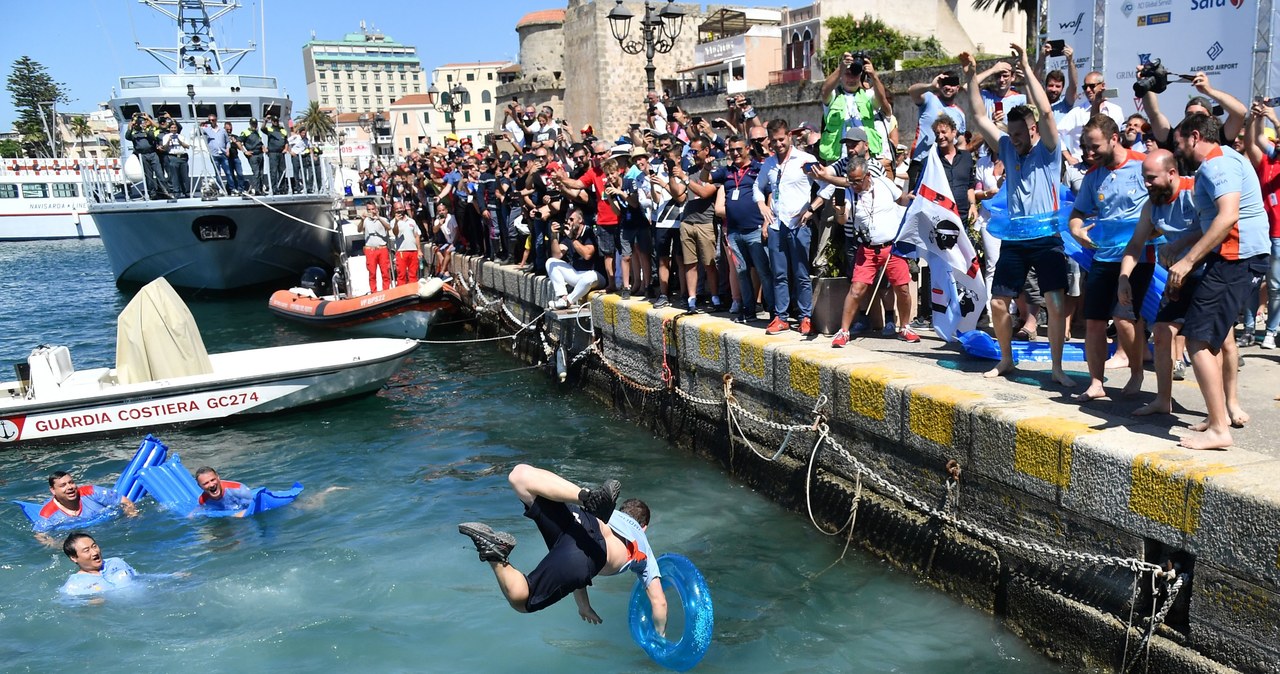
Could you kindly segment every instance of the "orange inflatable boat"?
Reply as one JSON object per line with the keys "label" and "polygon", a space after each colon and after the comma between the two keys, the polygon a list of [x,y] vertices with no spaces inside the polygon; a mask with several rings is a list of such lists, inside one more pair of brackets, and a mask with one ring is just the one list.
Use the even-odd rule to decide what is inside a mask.
{"label": "orange inflatable boat", "polygon": [[424,338],[438,315],[454,313],[460,305],[457,293],[439,278],[431,278],[364,295],[343,298],[333,295],[317,296],[311,288],[301,287],[276,291],[269,300],[269,309],[281,317],[317,327],[332,328],[363,336]]}

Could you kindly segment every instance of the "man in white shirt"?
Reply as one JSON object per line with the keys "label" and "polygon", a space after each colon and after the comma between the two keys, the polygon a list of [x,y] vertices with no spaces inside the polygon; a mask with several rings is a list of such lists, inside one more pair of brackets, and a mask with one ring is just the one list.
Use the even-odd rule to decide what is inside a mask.
{"label": "man in white shirt", "polygon": [[[851,286],[844,302],[841,325],[832,342],[832,348],[841,348],[849,342],[849,328],[865,297],[874,295],[882,283],[887,282],[893,289],[899,316],[908,317],[911,311],[911,275],[906,259],[892,251],[902,218],[902,207],[912,198],[885,176],[873,176],[867,167],[867,159],[854,155],[849,162],[848,176],[851,196],[847,199],[844,212],[837,212],[837,222],[854,221],[853,231],[862,233],[863,243],[856,250]],[[910,327],[905,326],[896,333],[900,340],[913,343],[921,340]]]}
{"label": "man in white shirt", "polygon": [[773,276],[775,307],[775,318],[766,329],[767,334],[774,335],[789,331],[788,314],[792,290],[789,276],[793,278],[799,316],[799,330],[802,335],[811,335],[812,288],[809,268],[810,220],[813,215],[811,204],[812,173],[822,169],[816,157],[792,146],[789,125],[784,119],[773,119],[767,126],[769,147],[772,153],[763,163],[757,182],[753,185],[753,196],[763,215],[762,235],[767,243]]}
{"label": "man in white shirt", "polygon": [[649,91],[647,97],[648,119],[650,128],[654,129],[657,133],[666,133],[668,129],[668,114],[666,106],[664,105],[656,91]]}
{"label": "man in white shirt", "polygon": [[403,285],[418,282],[419,253],[421,246],[421,237],[418,225],[409,212],[409,207],[407,203],[402,202],[395,205],[396,213],[395,219],[392,223],[391,233],[396,244],[396,268],[398,284]]}
{"label": "man in white shirt", "polygon": [[1102,114],[1109,116],[1122,128],[1125,123],[1125,117],[1121,108],[1116,104],[1106,100],[1105,91],[1106,85],[1103,75],[1095,70],[1086,75],[1082,89],[1084,96],[1069,112],[1062,116],[1058,126],[1067,182],[1073,191],[1078,190],[1084,172],[1088,167],[1083,165],[1081,156],[1080,141],[1085,124],[1095,115]]}

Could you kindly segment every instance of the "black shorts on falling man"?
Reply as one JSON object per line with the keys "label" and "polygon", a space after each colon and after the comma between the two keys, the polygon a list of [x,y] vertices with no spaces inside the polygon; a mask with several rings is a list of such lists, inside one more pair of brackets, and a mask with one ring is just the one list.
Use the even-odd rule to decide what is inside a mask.
{"label": "black shorts on falling man", "polygon": [[599,520],[577,506],[549,500],[539,496],[525,510],[524,515],[535,522],[548,548],[548,553],[531,573],[526,576],[529,587],[529,596],[525,604],[527,612],[535,612],[551,606],[576,590],[587,587],[604,566],[607,559],[606,546]]}

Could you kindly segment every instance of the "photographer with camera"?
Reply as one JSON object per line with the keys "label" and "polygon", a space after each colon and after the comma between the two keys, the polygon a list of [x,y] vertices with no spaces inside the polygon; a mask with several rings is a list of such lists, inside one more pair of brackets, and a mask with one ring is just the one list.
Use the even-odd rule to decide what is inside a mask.
{"label": "photographer with camera", "polygon": [[169,177],[171,198],[185,198],[189,196],[189,188],[190,182],[188,157],[190,146],[183,137],[176,122],[170,121],[168,128],[160,138],[159,148],[164,154]]}
{"label": "photographer with camera", "polygon": [[668,132],[668,113],[666,108],[656,91],[649,91],[647,95],[647,110],[646,117],[649,127],[659,133],[664,133]]}
{"label": "photographer with camera", "polygon": [[132,153],[138,157],[144,172],[144,181],[149,199],[172,199],[173,197],[161,181],[162,172],[159,155],[160,141],[152,119],[144,113],[138,112],[133,115],[125,134],[125,140],[132,142]]}
{"label": "photographer with camera", "polygon": [[[875,112],[878,107],[887,115],[893,115],[892,101],[871,60],[865,51],[843,53],[838,67],[831,72],[822,84],[821,99],[824,105],[822,131],[818,149],[818,157],[824,162],[829,163],[839,159],[841,139],[848,128],[863,127],[867,130],[871,155],[878,157],[882,153],[884,140],[875,127]],[[864,79],[870,81],[871,88],[863,88]]]}
{"label": "photographer with camera", "polygon": [[556,297],[547,307],[552,310],[572,309],[591,290],[604,286],[604,270],[597,247],[595,233],[585,223],[583,209],[574,206],[569,212],[564,225],[557,223],[552,225],[551,259],[547,263],[549,279]]}
{"label": "photographer with camera", "polygon": [[[1202,95],[1190,98],[1184,106],[1184,117],[1199,114],[1218,117],[1225,111],[1228,117],[1221,124],[1222,136],[1214,140],[1223,145],[1230,145],[1245,126],[1246,109],[1243,103],[1234,97],[1211,86],[1208,75],[1202,72],[1194,73],[1190,75],[1169,73],[1157,57],[1139,65],[1133,87],[1134,95],[1142,98],[1142,108],[1148,116],[1151,126],[1150,138],[1156,146],[1171,150],[1177,149],[1171,122],[1160,110],[1157,96],[1168,89],[1171,75],[1183,83],[1189,83]],[[1220,109],[1215,109],[1210,100],[1218,102]]]}

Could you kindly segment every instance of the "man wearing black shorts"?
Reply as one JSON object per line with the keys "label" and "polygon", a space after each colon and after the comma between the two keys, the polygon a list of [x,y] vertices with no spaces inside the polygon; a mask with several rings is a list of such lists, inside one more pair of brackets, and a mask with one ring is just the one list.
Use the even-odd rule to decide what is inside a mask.
{"label": "man wearing black shorts", "polygon": [[521,613],[532,613],[546,608],[573,593],[582,620],[598,625],[602,620],[591,607],[586,589],[596,576],[616,575],[627,569],[635,572],[643,583],[652,606],[653,623],[658,634],[665,634],[667,607],[655,556],[645,534],[649,518],[649,508],[642,500],[628,499],[615,511],[615,505],[621,486],[616,480],[607,480],[599,489],[582,488],[549,471],[522,464],[513,469],[507,479],[525,507],[524,515],[536,523],[549,552],[528,576],[511,566],[508,559],[516,544],[515,537],[478,522],[460,523],[459,531],[473,540],[481,560],[490,564],[503,594],[513,609]]}

